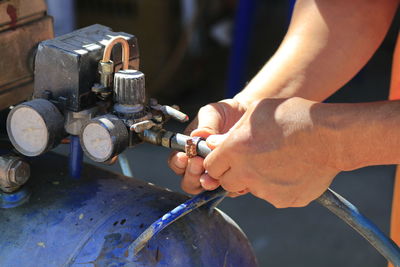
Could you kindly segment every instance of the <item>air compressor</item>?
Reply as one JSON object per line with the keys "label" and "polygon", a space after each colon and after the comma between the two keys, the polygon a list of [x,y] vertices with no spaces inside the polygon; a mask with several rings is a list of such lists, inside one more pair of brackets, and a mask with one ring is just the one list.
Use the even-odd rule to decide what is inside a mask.
{"label": "air compressor", "polygon": [[[93,25],[56,38],[52,38],[51,19],[46,15],[43,1],[17,3],[0,1],[0,11],[15,10],[21,17],[0,27],[0,45],[5,45],[7,56],[16,56],[20,51],[20,71],[0,63],[4,75],[0,80],[0,95],[3,113],[7,114],[7,135],[1,140],[0,175],[0,267],[47,266],[258,266],[252,248],[245,235],[229,217],[220,211],[207,207],[198,209],[149,242],[139,255],[130,255],[128,248],[137,237],[153,222],[170,210],[187,200],[186,196],[131,178],[124,177],[89,165],[81,165],[82,154],[81,143],[87,156],[98,162],[111,161],[126,148],[141,143],[137,135],[150,127],[161,125],[169,118],[188,120],[177,108],[158,104],[155,100],[145,101],[144,74],[139,71],[139,51],[137,38],[130,34],[114,31],[102,25]],[[65,157],[47,152],[66,140],[71,140],[71,156],[69,168]],[[7,94],[10,90],[16,93],[22,90],[25,94],[17,96]],[[27,37],[27,33],[33,35],[22,45],[19,40]]]}
{"label": "air compressor", "polygon": [[[257,262],[251,247],[242,231],[230,218],[214,207],[228,194],[222,188],[209,192],[204,192],[191,199],[136,180],[130,180],[87,166],[82,170],[82,153],[97,162],[110,163],[126,149],[144,142],[184,151],[190,156],[207,156],[210,150],[203,140],[167,131],[162,127],[170,118],[183,122],[189,119],[178,107],[159,104],[157,100],[145,98],[145,75],[139,71],[139,51],[136,37],[127,33],[113,32],[110,28],[97,24],[55,38],[40,41],[37,48],[32,47],[26,55],[28,59],[27,77],[13,81],[14,87],[7,85],[11,91],[33,82],[33,90],[25,89],[26,99],[13,99],[4,106],[10,109],[6,122],[7,136],[13,146],[13,153],[4,154],[0,163],[0,197],[1,217],[0,266],[256,266]],[[352,205],[335,192],[329,190],[316,200],[358,231],[389,260],[400,267],[400,249]],[[71,153],[68,173],[62,159],[46,153],[67,138],[71,141]],[[55,168],[58,172],[50,174],[45,172],[46,168]],[[18,26],[17,20],[12,28],[5,31],[15,31]],[[4,2],[0,2],[0,7],[5,7]]]}

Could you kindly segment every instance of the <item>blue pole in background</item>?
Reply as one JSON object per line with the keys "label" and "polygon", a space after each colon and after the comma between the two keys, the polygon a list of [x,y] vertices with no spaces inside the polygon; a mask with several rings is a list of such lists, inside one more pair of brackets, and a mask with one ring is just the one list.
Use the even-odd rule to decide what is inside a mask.
{"label": "blue pole in background", "polygon": [[118,155],[118,159],[123,175],[127,176],[128,177],[133,177],[133,173],[131,168],[130,167],[129,161],[128,158],[125,153],[122,153]]}
{"label": "blue pole in background", "polygon": [[70,32],[74,30],[76,25],[75,10],[75,0],[62,0],[64,1],[56,0],[46,0],[48,8],[48,14],[54,17],[54,26],[55,36],[59,36]]}
{"label": "blue pole in background", "polygon": [[71,135],[70,138],[70,145],[69,166],[69,173],[72,178],[78,179],[81,177],[82,167],[83,155],[83,151],[80,143],[79,136],[75,136]]}
{"label": "blue pole in background", "polygon": [[257,0],[239,0],[236,10],[235,20],[234,27],[234,34],[229,66],[228,79],[227,97],[232,97],[238,93],[244,87],[247,80],[246,73],[246,64],[249,52],[250,39],[256,5]]}

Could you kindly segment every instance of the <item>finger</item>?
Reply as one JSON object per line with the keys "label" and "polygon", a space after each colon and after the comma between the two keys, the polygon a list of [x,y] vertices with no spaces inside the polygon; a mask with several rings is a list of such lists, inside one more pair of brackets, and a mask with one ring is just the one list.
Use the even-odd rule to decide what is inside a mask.
{"label": "finger", "polygon": [[292,187],[285,186],[273,184],[268,184],[268,187],[262,186],[252,185],[251,193],[255,196],[264,200],[272,204],[275,208],[279,208],[279,209],[283,208],[294,207],[302,207],[306,204],[302,200],[297,190],[294,191]]}
{"label": "finger", "polygon": [[197,128],[191,134],[191,136],[197,136],[205,138],[212,134],[217,134],[221,132],[224,120],[223,117],[222,112],[220,109],[220,105],[216,103],[212,103],[201,108],[198,113],[197,118]]}
{"label": "finger", "polygon": [[234,198],[245,195],[245,194],[249,193],[249,190],[247,189],[239,191],[238,192],[230,193],[228,195],[229,197]]}
{"label": "finger", "polygon": [[183,175],[187,167],[188,163],[188,158],[186,154],[182,152],[173,152],[170,157],[168,161],[168,163],[170,167],[175,173],[179,175]]}
{"label": "finger", "polygon": [[203,159],[200,157],[195,157],[193,158],[189,158],[189,159],[185,174],[181,183],[182,189],[188,193],[193,194],[199,193],[202,189],[200,181],[200,177],[201,175],[204,171],[203,163]]}
{"label": "finger", "polygon": [[219,187],[220,185],[219,181],[215,179],[208,175],[208,174],[205,173],[201,175],[200,180],[201,185],[205,190],[209,190],[210,191],[215,189]]}
{"label": "finger", "polygon": [[206,140],[207,144],[209,148],[214,149],[218,146],[225,140],[227,135],[225,134],[221,135],[210,135]]}
{"label": "finger", "polygon": [[205,170],[207,170],[208,174],[215,179],[219,180],[222,175],[230,169],[230,166],[228,161],[228,157],[222,152],[221,151],[221,147],[219,147],[214,150],[205,158],[204,163]]}
{"label": "finger", "polygon": [[245,184],[239,179],[235,176],[234,177],[234,173],[231,169],[226,172],[220,177],[219,181],[221,185],[225,190],[229,192],[234,193],[242,192],[242,193],[246,192],[247,188]]}

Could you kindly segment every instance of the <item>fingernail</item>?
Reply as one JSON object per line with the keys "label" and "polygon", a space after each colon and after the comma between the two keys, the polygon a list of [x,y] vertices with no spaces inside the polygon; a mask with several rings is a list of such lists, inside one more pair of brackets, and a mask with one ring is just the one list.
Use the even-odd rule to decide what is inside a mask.
{"label": "fingernail", "polygon": [[202,175],[199,180],[200,180],[200,183],[203,184],[204,184],[205,180],[205,179],[204,175]]}
{"label": "fingernail", "polygon": [[175,165],[179,168],[185,168],[187,165],[187,160],[186,158],[177,156],[177,160],[175,161]]}

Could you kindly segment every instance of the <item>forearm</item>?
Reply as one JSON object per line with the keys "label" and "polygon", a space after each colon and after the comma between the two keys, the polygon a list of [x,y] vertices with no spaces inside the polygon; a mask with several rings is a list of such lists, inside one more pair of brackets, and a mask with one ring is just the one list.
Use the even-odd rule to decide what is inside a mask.
{"label": "forearm", "polygon": [[357,0],[352,1],[344,0],[298,0],[296,6],[289,30],[279,49],[256,76],[252,80],[241,93],[234,98],[242,102],[251,102],[256,99],[267,98],[285,98],[297,96],[316,101],[322,101],[349,81],[367,62],[381,43],[390,25],[398,4],[398,0],[373,1]]}
{"label": "forearm", "polygon": [[327,149],[331,151],[330,160],[341,170],[351,170],[372,165],[400,164],[400,101],[384,101],[380,102],[353,104],[324,104],[318,103],[314,104],[310,110],[310,116],[320,132],[321,136],[326,140]]}

